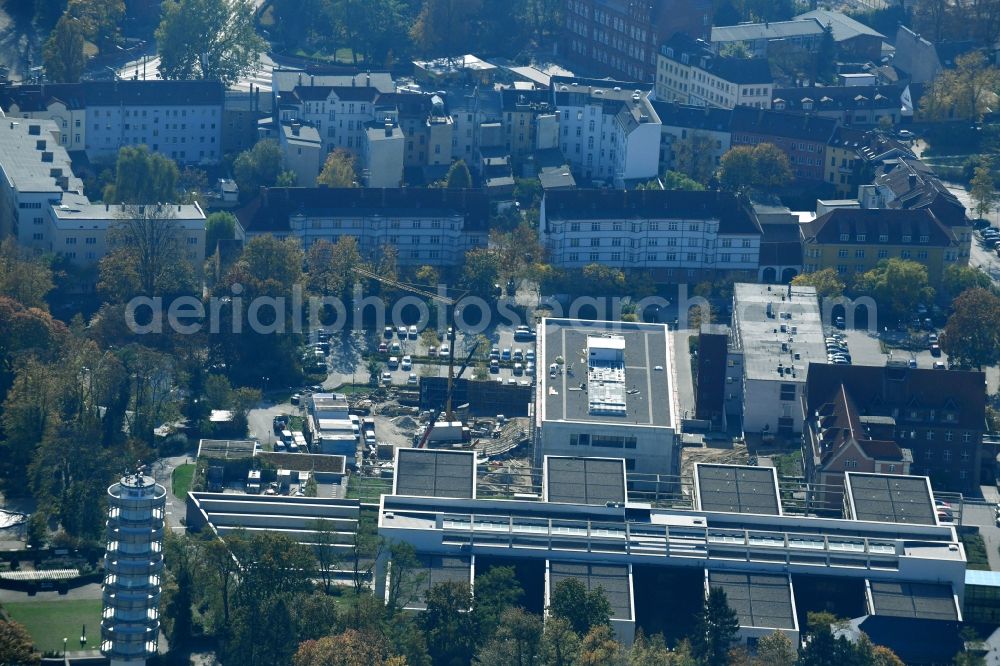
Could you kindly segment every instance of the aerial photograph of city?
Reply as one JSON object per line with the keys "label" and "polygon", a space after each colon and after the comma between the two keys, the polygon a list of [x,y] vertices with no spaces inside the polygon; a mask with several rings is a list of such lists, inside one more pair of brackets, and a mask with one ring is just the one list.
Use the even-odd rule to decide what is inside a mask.
{"label": "aerial photograph of city", "polygon": [[1000,0],[0,0],[0,666],[1000,666]]}

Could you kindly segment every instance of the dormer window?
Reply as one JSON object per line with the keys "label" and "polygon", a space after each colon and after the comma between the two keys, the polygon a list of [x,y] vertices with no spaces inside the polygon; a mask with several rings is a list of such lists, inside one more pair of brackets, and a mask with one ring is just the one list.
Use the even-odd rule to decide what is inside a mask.
{"label": "dormer window", "polygon": [[802,109],[808,111],[813,109],[813,100],[810,98],[802,98],[801,103]]}

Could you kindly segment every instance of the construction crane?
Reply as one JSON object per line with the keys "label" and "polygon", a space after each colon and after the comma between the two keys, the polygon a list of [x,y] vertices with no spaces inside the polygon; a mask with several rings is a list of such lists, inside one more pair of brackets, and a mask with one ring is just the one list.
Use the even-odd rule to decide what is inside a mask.
{"label": "construction crane", "polygon": [[[447,336],[449,343],[448,370],[448,376],[445,414],[450,423],[453,419],[452,403],[453,387],[455,376],[454,369],[455,337],[457,326],[455,320],[456,306],[468,292],[464,291],[456,298],[450,298],[419,286],[406,283],[379,275],[364,268],[357,267],[353,270],[361,276],[371,279],[391,287],[428,298],[442,304],[446,307],[446,318],[450,325]],[[473,349],[462,368],[463,372],[468,364],[478,345],[474,345]]]}
{"label": "construction crane", "polygon": [[[438,408],[434,410],[430,416],[428,424],[422,437],[416,448],[424,448],[429,440],[433,428],[439,417],[442,410],[439,406]],[[466,358],[455,377],[456,379],[461,377],[464,373],[478,348],[479,343],[475,342]],[[447,398],[447,402],[449,413],[448,420],[451,421],[450,410],[452,398],[452,383],[449,379]]]}

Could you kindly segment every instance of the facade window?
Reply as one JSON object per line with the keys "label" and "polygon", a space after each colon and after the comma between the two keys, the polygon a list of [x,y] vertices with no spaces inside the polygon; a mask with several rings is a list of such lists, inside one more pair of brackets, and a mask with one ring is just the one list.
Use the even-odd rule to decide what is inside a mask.
{"label": "facade window", "polygon": [[780,386],[780,399],[783,401],[794,401],[796,398],[796,385],[793,383],[782,383]]}

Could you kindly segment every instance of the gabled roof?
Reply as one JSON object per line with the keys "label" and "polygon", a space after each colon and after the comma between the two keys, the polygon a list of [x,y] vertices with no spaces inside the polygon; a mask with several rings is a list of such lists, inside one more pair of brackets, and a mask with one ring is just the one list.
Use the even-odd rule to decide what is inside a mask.
{"label": "gabled roof", "polygon": [[748,23],[729,26],[713,26],[711,33],[711,39],[712,43],[766,39],[771,40],[807,36],[817,36],[823,33],[824,29],[823,25],[815,17],[810,19],[763,23]]}
{"label": "gabled roof", "polygon": [[806,408],[810,414],[821,407],[841,384],[850,395],[860,414],[883,414],[905,408],[914,399],[925,409],[945,410],[949,398],[957,408],[956,420],[948,422],[949,427],[978,431],[985,428],[985,376],[983,372],[950,370],[919,369],[891,366],[840,365],[820,363],[811,363],[808,370],[806,397]]}
{"label": "gabled roof", "polygon": [[651,101],[652,105],[664,127],[677,127],[707,131],[722,132],[729,133],[732,114],[730,110],[706,106],[699,106],[679,104],[673,102]]}
{"label": "gabled roof", "polygon": [[[906,85],[890,85],[858,86],[821,86],[806,88],[777,88],[773,90],[772,100],[780,100],[784,102],[788,111],[804,111],[819,112],[833,110],[847,110],[875,108],[880,109],[900,109],[902,105],[901,98]],[[807,100],[812,102],[811,109],[803,108]]]}
{"label": "gabled roof", "polygon": [[835,42],[840,42],[864,35],[876,37],[885,40],[885,36],[866,25],[840,12],[824,9],[817,9],[795,16],[796,20],[815,18],[824,26],[830,25],[832,31],[832,35]]}
{"label": "gabled roof", "polygon": [[321,212],[351,214],[378,213],[384,216],[413,214],[417,211],[439,211],[442,215],[459,214],[465,217],[465,231],[483,231],[488,229],[490,213],[489,201],[482,190],[457,190],[442,188],[267,188],[236,213],[245,231],[256,233],[290,230],[289,218],[298,213]]}
{"label": "gabled roof", "polygon": [[889,203],[889,208],[910,209],[930,208],[941,222],[948,226],[968,226],[964,204],[941,182],[929,167],[920,160],[903,157],[896,160],[887,162],[874,181],[876,185],[887,188],[893,192],[895,199]]}
{"label": "gabled roof", "polygon": [[732,132],[745,132],[751,134],[826,143],[830,140],[837,125],[836,119],[801,114],[761,109],[745,106],[737,106],[732,111],[730,127]]}
{"label": "gabled roof", "polygon": [[545,198],[546,219],[603,219],[641,216],[656,219],[718,219],[720,223],[719,234],[762,234],[761,229],[756,219],[736,197],[729,193],[712,191],[694,192],[683,191],[643,190],[626,191],[620,190],[580,189],[547,192]]}
{"label": "gabled roof", "polygon": [[73,110],[92,106],[164,106],[223,105],[225,97],[225,87],[217,81],[121,80],[117,81],[90,81],[83,83],[28,85],[18,85],[6,84],[0,87],[0,109],[9,110],[15,103],[22,112],[42,111],[57,100]]}
{"label": "gabled roof", "polygon": [[708,43],[698,39],[694,39],[682,33],[677,33],[661,45],[660,52],[663,56],[687,66],[696,67],[728,82],[739,84],[767,84],[773,81],[769,64],[766,58],[741,58],[720,56],[713,53]]}
{"label": "gabled roof", "polygon": [[[929,209],[924,208],[913,210],[891,209],[836,208],[812,221],[801,225],[802,238],[805,243],[844,245],[855,244],[865,246],[884,244],[889,245],[910,245],[918,247],[949,247],[957,242],[955,234],[937,219]],[[920,243],[921,237],[927,237],[927,242]],[[847,240],[841,240],[843,235],[847,235]],[[886,237],[887,241],[881,241],[880,237]]]}

